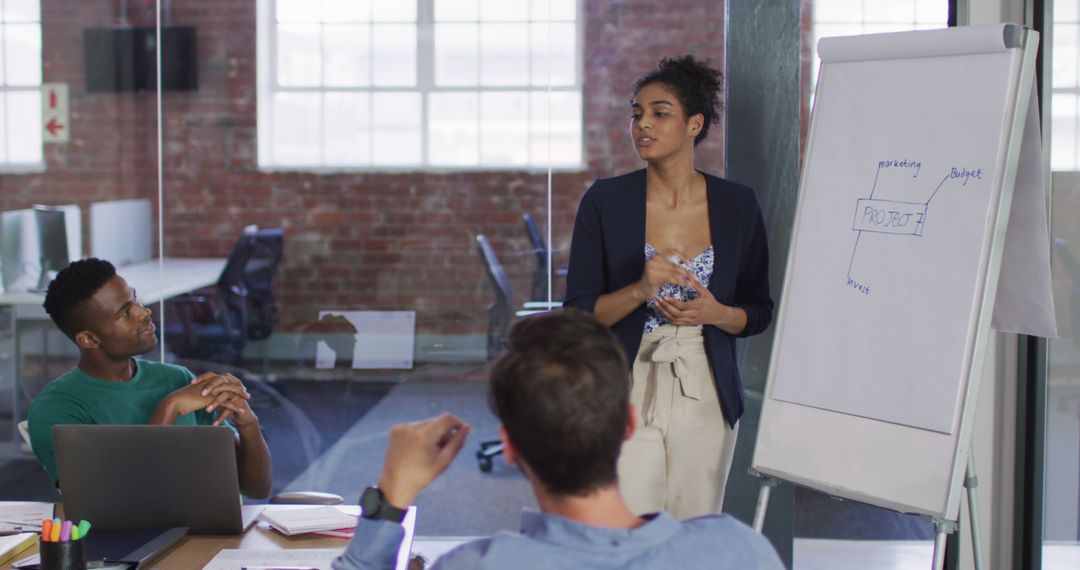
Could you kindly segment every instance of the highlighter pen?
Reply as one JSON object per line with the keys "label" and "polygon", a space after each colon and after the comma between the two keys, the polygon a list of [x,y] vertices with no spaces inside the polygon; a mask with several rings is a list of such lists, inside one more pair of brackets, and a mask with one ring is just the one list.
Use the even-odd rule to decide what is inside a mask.
{"label": "highlighter pen", "polygon": [[87,535],[91,527],[91,523],[84,519],[79,522],[78,525],[79,531],[79,535],[80,539],[85,538]]}
{"label": "highlighter pen", "polygon": [[72,521],[66,519],[62,524],[61,532],[60,537],[61,542],[67,542],[71,540]]}
{"label": "highlighter pen", "polygon": [[47,542],[51,540],[52,519],[44,519],[41,524],[41,540]]}
{"label": "highlighter pen", "polygon": [[80,536],[79,535],[79,528],[76,524],[71,527],[71,534],[70,539],[71,541],[75,541],[79,540]]}
{"label": "highlighter pen", "polygon": [[59,542],[60,535],[62,523],[59,519],[53,519],[50,538],[50,542]]}

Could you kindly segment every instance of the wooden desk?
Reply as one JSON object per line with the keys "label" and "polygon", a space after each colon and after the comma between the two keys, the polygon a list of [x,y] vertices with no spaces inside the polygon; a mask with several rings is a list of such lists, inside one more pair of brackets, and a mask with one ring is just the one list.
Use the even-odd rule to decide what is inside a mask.
{"label": "wooden desk", "polygon": [[[158,570],[189,570],[193,568],[202,568],[223,549],[242,549],[259,550],[313,548],[334,548],[344,550],[350,539],[344,539],[307,535],[285,536],[273,530],[264,522],[256,522],[245,534],[238,536],[188,536],[179,545],[162,557],[153,562],[152,567]],[[353,506],[350,511],[358,513],[359,507]],[[349,511],[350,507],[338,506]],[[267,508],[281,508],[275,505]]]}
{"label": "wooden desk", "polygon": [[[45,324],[43,331],[53,330],[50,320],[43,307],[45,292],[0,292],[0,356],[0,397],[5,390],[10,390],[10,401],[4,404],[11,412],[11,427],[10,438],[0,439],[0,444],[9,441],[11,445],[0,446],[0,457],[26,455],[21,438],[14,424],[26,418],[21,404],[22,352],[20,333],[20,323],[36,322]],[[216,283],[226,263],[226,258],[168,258],[160,265],[157,259],[117,268],[117,273],[135,289],[141,302],[148,305]],[[43,334],[46,352],[47,345],[47,332]],[[161,265],[164,269],[164,280],[161,279]],[[0,416],[5,415],[7,410],[0,410]]]}
{"label": "wooden desk", "polygon": [[[348,539],[342,539],[304,535],[289,537],[272,530],[264,523],[258,522],[242,536],[188,536],[163,556],[152,561],[151,567],[160,570],[189,570],[203,567],[223,549],[262,549],[329,548],[345,549]],[[16,556],[14,560],[0,566],[0,570],[10,570],[12,562],[24,559],[38,552],[36,545]]]}
{"label": "wooden desk", "polygon": [[[264,522],[258,521],[244,534],[236,536],[188,536],[164,555],[152,561],[151,567],[157,570],[188,570],[205,567],[220,551],[227,549],[269,550],[284,549],[329,548],[343,550],[350,540],[310,535],[285,536],[273,530]],[[416,511],[414,507],[406,519],[406,541],[415,527]],[[311,505],[267,505],[267,509],[286,509],[307,508]],[[338,505],[337,508],[352,514],[359,514],[359,505]],[[37,553],[36,545],[14,557],[16,561]],[[0,566],[0,570],[9,570],[11,566],[10,562]]]}

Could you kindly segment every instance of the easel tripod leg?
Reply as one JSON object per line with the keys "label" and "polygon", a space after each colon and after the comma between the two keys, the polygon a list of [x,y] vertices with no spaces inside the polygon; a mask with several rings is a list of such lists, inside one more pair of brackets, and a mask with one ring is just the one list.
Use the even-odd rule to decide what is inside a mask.
{"label": "easel tripod leg", "polygon": [[964,485],[967,489],[969,512],[969,524],[972,541],[973,558],[974,570],[980,570],[984,567],[982,565],[981,548],[981,539],[979,529],[979,517],[977,505],[977,494],[978,480],[975,474],[975,468],[973,455],[969,453],[967,468]]}
{"label": "easel tripod leg", "polygon": [[933,523],[935,531],[935,537],[933,555],[933,570],[943,570],[946,550],[946,541],[947,535],[955,531],[957,527],[956,522],[933,519]]}
{"label": "easel tripod leg", "polygon": [[[969,454],[964,482],[964,486],[967,490],[967,495],[969,511],[969,524],[972,543],[973,560],[974,570],[982,570],[981,541],[979,530],[979,517],[977,505],[977,494],[978,480],[975,474],[975,466],[973,455]],[[935,531],[933,570],[944,570],[945,544],[947,535],[955,532],[958,527],[957,522],[937,519],[932,519]]]}
{"label": "easel tripod leg", "polygon": [[753,522],[753,529],[760,534],[763,529],[764,519],[768,503],[771,487],[765,483],[763,483],[759,491],[759,495],[755,511]]}
{"label": "easel tripod leg", "polygon": [[761,477],[761,485],[752,526],[757,533],[761,534],[763,530],[765,516],[768,504],[770,493],[772,488],[778,485],[778,480],[771,477],[766,477],[751,471],[751,474]]}

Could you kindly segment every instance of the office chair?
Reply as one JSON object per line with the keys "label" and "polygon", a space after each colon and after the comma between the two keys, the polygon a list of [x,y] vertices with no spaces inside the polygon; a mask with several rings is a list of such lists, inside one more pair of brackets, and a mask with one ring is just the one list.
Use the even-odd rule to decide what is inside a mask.
{"label": "office chair", "polygon": [[273,290],[274,279],[283,253],[284,236],[281,228],[256,229],[252,247],[252,252],[244,271],[244,279],[248,290],[247,336],[248,340],[263,340],[270,336],[280,319],[278,307]]}
{"label": "office chair", "polygon": [[493,302],[488,305],[489,321],[487,340],[487,354],[489,359],[495,357],[501,350],[504,338],[509,328],[512,316],[522,317],[563,306],[561,302],[549,302],[533,301],[525,302],[520,310],[514,310],[514,296],[506,272],[485,235],[481,234],[476,236],[477,249],[484,266],[486,274],[495,294]]}
{"label": "office chair", "polygon": [[487,338],[487,355],[489,360],[498,354],[508,329],[513,311],[513,294],[506,274],[486,236],[480,234],[475,238],[479,255],[484,265],[485,272],[494,291],[495,296],[492,303],[488,305],[489,320]]}
{"label": "office chair", "polygon": [[31,442],[29,433],[28,428],[28,420],[20,420],[17,425],[17,429],[19,433],[23,439],[27,450],[32,450]]}
{"label": "office chair", "polygon": [[[525,231],[537,260],[537,266],[533,273],[531,294],[530,299],[534,301],[548,300],[548,281],[547,277],[548,263],[550,252],[531,214],[525,213],[522,217],[523,224]],[[567,273],[567,267],[554,269],[555,275],[565,277]]]}
{"label": "office chair", "polygon": [[167,322],[166,331],[175,352],[180,357],[214,361],[234,365],[240,365],[244,346],[248,340],[259,340],[269,337],[278,321],[277,305],[273,293],[273,280],[283,252],[283,233],[280,228],[264,229],[249,225],[238,239],[216,284],[207,290],[174,298],[166,305],[173,308],[174,318]]}
{"label": "office chair", "polygon": [[[562,303],[528,302],[523,305],[523,309],[514,311],[513,306],[514,296],[506,273],[485,235],[481,234],[476,236],[477,249],[495,294],[493,302],[488,306],[489,316],[489,324],[487,338],[487,357],[493,359],[502,349],[505,337],[509,329],[511,318],[515,316],[519,317],[544,312],[560,306]],[[501,441],[497,440],[481,441],[476,456],[481,472],[490,472],[493,465],[492,459],[503,452]]]}

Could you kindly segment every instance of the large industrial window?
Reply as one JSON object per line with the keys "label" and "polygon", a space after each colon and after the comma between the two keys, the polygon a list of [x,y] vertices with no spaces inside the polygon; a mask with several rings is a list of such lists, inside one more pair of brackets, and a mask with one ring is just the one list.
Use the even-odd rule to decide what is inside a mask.
{"label": "large industrial window", "polygon": [[38,0],[0,0],[0,171],[11,172],[39,169],[43,167],[41,86],[42,80],[42,51],[40,5]]}
{"label": "large industrial window", "polygon": [[577,0],[419,0],[415,2],[383,0],[259,0],[259,166],[268,169],[332,170],[413,168],[482,169],[545,167],[577,167],[582,165],[581,35]]}
{"label": "large industrial window", "polygon": [[1053,6],[1052,63],[1052,100],[1051,104],[1052,120],[1051,166],[1053,171],[1072,170],[1080,169],[1080,91],[1080,60],[1078,60],[1078,29],[1080,29],[1080,15],[1078,15],[1078,1],[1056,1]]}
{"label": "large industrial window", "polygon": [[879,0],[813,0],[813,20],[811,44],[812,50],[812,85],[815,85],[820,62],[816,48],[817,40],[823,37],[853,35],[940,28],[948,27],[948,3],[941,0],[893,0],[884,2]]}

